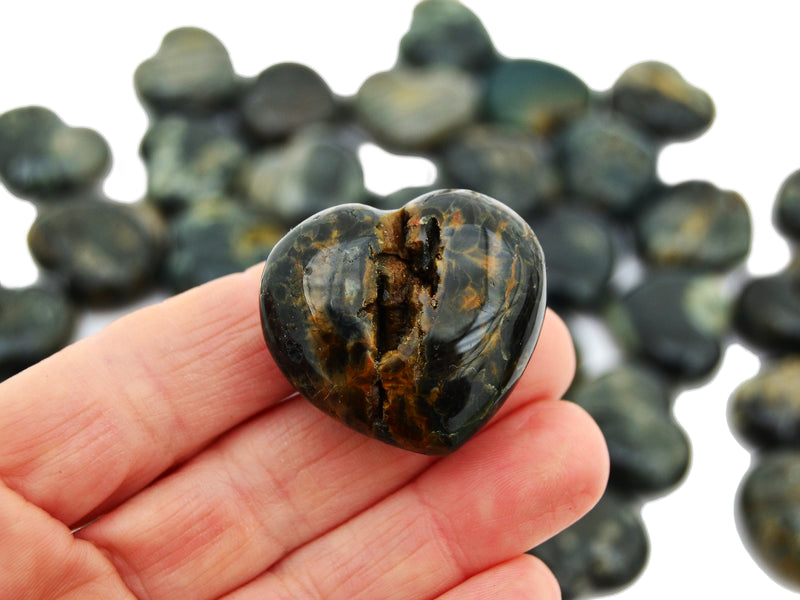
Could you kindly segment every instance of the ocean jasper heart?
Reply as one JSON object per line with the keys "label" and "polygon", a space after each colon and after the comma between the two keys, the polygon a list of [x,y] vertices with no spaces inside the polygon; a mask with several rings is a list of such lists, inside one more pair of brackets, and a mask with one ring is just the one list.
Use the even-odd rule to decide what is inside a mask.
{"label": "ocean jasper heart", "polygon": [[274,247],[267,260],[260,291],[261,318],[266,342],[277,364],[298,391],[320,409],[363,434],[412,451],[440,456],[454,451],[492,417],[522,373],[538,339],[545,308],[545,272],[543,255],[535,235],[524,221],[504,205],[482,194],[464,190],[442,190],[423,195],[395,211],[382,211],[360,205],[344,205],[321,212],[298,225]]}

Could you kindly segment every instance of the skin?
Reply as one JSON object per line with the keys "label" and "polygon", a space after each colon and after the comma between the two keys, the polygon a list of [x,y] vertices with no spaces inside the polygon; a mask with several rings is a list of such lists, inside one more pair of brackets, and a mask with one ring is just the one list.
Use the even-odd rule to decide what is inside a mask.
{"label": "skin", "polygon": [[260,265],[244,273],[225,277],[125,317],[0,385],[0,586],[4,598],[70,599],[165,598],[216,599],[473,599],[559,598],[558,584],[542,562],[523,553],[583,516],[602,495],[608,472],[608,455],[599,429],[580,407],[560,400],[574,373],[575,357],[567,329],[556,315],[548,311],[534,358],[502,409],[476,436],[450,457],[438,458],[406,452],[354,433],[298,397],[272,361],[262,338],[257,307]]}

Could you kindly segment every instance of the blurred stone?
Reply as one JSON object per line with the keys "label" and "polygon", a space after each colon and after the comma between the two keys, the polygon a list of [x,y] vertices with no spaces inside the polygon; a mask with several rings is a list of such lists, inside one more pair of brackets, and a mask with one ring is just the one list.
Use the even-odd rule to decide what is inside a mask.
{"label": "blurred stone", "polygon": [[0,115],[0,177],[11,192],[25,199],[56,199],[98,186],[111,167],[111,153],[107,142],[94,130],[67,126],[56,114],[46,108],[30,106],[12,110]]}
{"label": "blurred stone", "polygon": [[569,399],[586,409],[601,429],[608,445],[611,469],[611,481],[617,489],[644,494],[661,493],[676,485],[684,476],[689,466],[690,448],[686,435],[675,421],[670,411],[670,392],[667,383],[645,368],[635,365],[625,364],[612,371],[571,391]]}
{"label": "blurred stone", "polygon": [[524,59],[502,60],[489,72],[486,87],[486,111],[489,120],[514,126],[539,134],[551,134],[568,121],[584,112],[588,108],[590,92],[585,83],[572,73],[558,66],[540,61]]}
{"label": "blurred stone", "polygon": [[632,583],[645,567],[649,553],[648,537],[637,508],[627,503],[611,491],[607,491],[595,507],[586,515],[570,527],[530,551],[533,555],[539,557],[552,571],[560,584],[563,600],[569,600],[583,596],[614,591]]}
{"label": "blurred stone", "polygon": [[416,66],[438,65],[442,64],[471,71],[480,71],[495,61],[497,56],[490,38],[482,23],[472,11],[456,0],[424,0],[415,6],[410,29],[400,41],[400,56],[403,61]]}
{"label": "blurred stone", "polygon": [[649,263],[660,266],[679,266],[699,269],[722,270],[730,268],[742,262],[749,252],[751,237],[751,223],[748,208],[742,197],[734,192],[721,190],[712,184],[704,181],[689,181],[668,188],[641,212],[636,223],[636,235],[641,254]]}
{"label": "blurred stone", "polygon": [[748,341],[766,349],[776,351],[800,351],[800,281],[795,273],[785,272],[774,275],[752,279],[742,289],[737,300],[735,311],[735,321],[737,330],[745,336]]}
{"label": "blurred stone", "polygon": [[634,65],[625,71],[615,83],[611,91],[612,101],[615,110],[636,122],[652,134],[665,140],[686,139],[699,135],[712,123],[715,113],[713,102],[708,94],[687,82],[677,70],[661,62],[649,61]]}
{"label": "blurred stone", "polygon": [[239,90],[239,81],[235,74],[227,51],[222,43],[209,32],[194,27],[186,27],[173,30],[166,34],[156,54],[139,65],[134,75],[135,88],[142,102],[146,107],[159,111],[178,111],[182,112],[205,111],[232,103]]}
{"label": "blurred stone", "polygon": [[795,243],[800,243],[800,169],[790,175],[783,183],[778,193],[775,203],[773,218],[776,225],[781,232]]}
{"label": "blurred stone", "polygon": [[400,68],[376,74],[367,79],[358,91],[355,100],[355,110],[360,121],[375,138],[389,147],[407,151],[428,149],[445,141],[456,132],[472,121],[477,112],[479,101],[479,89],[471,76],[450,67],[422,68]]}
{"label": "blurred stone", "polygon": [[795,590],[800,590],[800,454],[796,450],[761,454],[756,457],[754,465],[746,476],[740,488],[738,501],[740,530],[747,544],[748,549],[760,565],[767,571]]}

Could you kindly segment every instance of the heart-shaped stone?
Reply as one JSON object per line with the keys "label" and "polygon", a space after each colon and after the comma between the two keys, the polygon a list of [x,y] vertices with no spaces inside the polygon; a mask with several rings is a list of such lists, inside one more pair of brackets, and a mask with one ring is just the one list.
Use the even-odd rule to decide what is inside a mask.
{"label": "heart-shaped stone", "polygon": [[301,394],[323,411],[363,434],[409,450],[432,455],[446,455],[460,446],[494,415],[526,366],[538,338],[545,309],[545,271],[542,251],[533,232],[517,214],[488,196],[465,190],[442,190],[423,195],[395,211],[382,211],[362,205],[345,205],[324,211],[301,223],[275,246],[265,266],[260,293],[261,316],[266,342],[278,366]]}

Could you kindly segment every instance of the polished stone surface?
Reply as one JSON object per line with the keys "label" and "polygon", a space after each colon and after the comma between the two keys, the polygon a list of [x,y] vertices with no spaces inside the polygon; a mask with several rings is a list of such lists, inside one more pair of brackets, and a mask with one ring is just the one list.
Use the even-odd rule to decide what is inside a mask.
{"label": "polished stone surface", "polygon": [[670,410],[671,393],[668,383],[647,368],[631,364],[624,364],[611,371],[572,390],[567,398],[585,408],[599,426],[607,442],[610,457],[611,481],[617,489],[640,494],[663,493],[676,485],[687,472],[690,458],[690,446],[687,436],[674,419]]}
{"label": "polished stone surface", "polygon": [[752,233],[752,227],[748,208],[744,200],[738,193],[722,190],[707,181],[690,181],[666,188],[644,207],[636,222],[636,236],[641,255],[651,264],[658,266],[674,266],[705,270],[722,270],[729,269],[741,263],[749,253]]}
{"label": "polished stone surface", "polygon": [[139,65],[134,75],[134,82],[137,93],[145,106],[156,111],[204,112],[231,104],[236,98],[240,87],[240,83],[233,69],[227,50],[217,38],[207,31],[192,27],[183,27],[171,31],[165,35],[156,54]]}
{"label": "polished stone surface", "polygon": [[781,232],[796,244],[800,242],[800,169],[791,174],[782,184],[775,201],[773,217],[775,223]]}
{"label": "polished stone surface", "polygon": [[11,289],[0,288],[0,381],[56,352],[68,343],[73,331],[75,316],[73,307],[66,296],[55,287],[32,286],[27,288]]}
{"label": "polished stone surface", "polygon": [[479,108],[479,89],[474,79],[468,74],[448,67],[439,66],[428,68],[398,68],[373,75],[363,83],[355,98],[355,108],[359,121],[376,140],[399,151],[426,150],[444,142],[455,133],[473,120]]}
{"label": "polished stone surface", "polygon": [[351,205],[322,212],[293,229],[272,251],[263,274],[260,299],[265,339],[279,367],[299,391],[317,407],[359,432],[409,450],[434,455],[448,454],[458,448],[495,413],[526,366],[536,342],[544,314],[545,276],[542,252],[528,225],[503,205],[476,192],[449,190],[427,194],[392,212],[382,212],[366,206]]}
{"label": "polished stone surface", "polygon": [[730,410],[731,425],[735,432],[756,449],[764,449],[780,447],[791,448],[800,448],[800,355],[788,355],[779,360],[767,363],[755,377],[741,384],[731,397]]}
{"label": "polished stone surface", "polygon": [[29,232],[28,245],[35,260],[53,277],[62,281],[76,301],[96,305],[118,304],[129,301],[144,291],[152,283],[163,252],[163,228],[156,215],[149,213],[145,207],[93,199],[85,199],[53,207],[39,213]]}
{"label": "polished stone surface", "polygon": [[104,138],[92,129],[67,126],[53,111],[37,106],[29,106],[12,110],[0,115],[0,178],[9,190],[22,198],[36,200],[56,200],[97,187],[111,168],[111,151]]}
{"label": "polished stone surface", "polygon": [[552,134],[567,122],[586,111],[590,97],[589,88],[576,75],[556,65],[541,61],[525,59],[505,60],[498,63],[487,75],[485,105],[488,120],[514,126],[538,134]]}
{"label": "polished stone surface", "polygon": [[244,90],[240,106],[243,121],[247,131],[260,140],[265,141],[272,141],[284,138],[305,125],[326,121],[334,116],[337,106],[333,93],[320,75],[307,66],[295,63],[281,63],[272,66],[263,71]]}
{"label": "polished stone surface", "polygon": [[746,476],[739,490],[738,501],[738,511],[740,530],[751,554],[764,569],[796,591],[800,591],[800,453],[796,449],[760,454],[756,456],[753,466]]}
{"label": "polished stone surface", "polygon": [[621,498],[612,491],[607,491],[595,507],[586,515],[570,527],[529,552],[538,557],[552,570],[560,585],[563,599],[567,600],[614,591],[632,583],[645,567],[649,554],[649,540],[638,509]]}
{"label": "polished stone surface", "polygon": [[800,351],[800,281],[796,273],[784,272],[778,274],[752,279],[743,287],[737,299],[735,311],[735,322],[737,330],[745,337],[748,342],[766,350],[782,352],[787,351]]}
{"label": "polished stone surface", "polygon": [[669,65],[655,61],[647,61],[631,66],[617,80],[611,90],[612,102],[615,110],[634,121],[650,133],[666,141],[691,138],[701,134],[710,126],[715,114],[714,106],[710,96],[700,89],[688,83],[678,71]]}

